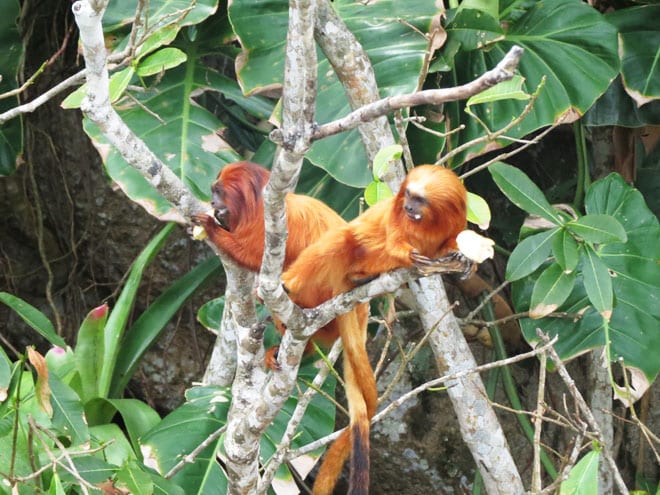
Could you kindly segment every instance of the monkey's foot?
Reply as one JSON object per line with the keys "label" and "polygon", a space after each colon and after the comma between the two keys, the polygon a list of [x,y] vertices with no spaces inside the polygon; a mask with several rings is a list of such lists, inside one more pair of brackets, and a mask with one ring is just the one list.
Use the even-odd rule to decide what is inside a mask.
{"label": "monkey's foot", "polygon": [[433,259],[419,254],[415,250],[410,256],[415,267],[425,276],[436,273],[459,273],[466,278],[470,275],[473,269],[473,262],[458,251],[451,252],[442,257]]}
{"label": "monkey's foot", "polygon": [[274,346],[266,350],[265,355],[264,361],[267,368],[273,371],[280,371],[280,366],[277,360],[277,356],[279,348],[279,346]]}

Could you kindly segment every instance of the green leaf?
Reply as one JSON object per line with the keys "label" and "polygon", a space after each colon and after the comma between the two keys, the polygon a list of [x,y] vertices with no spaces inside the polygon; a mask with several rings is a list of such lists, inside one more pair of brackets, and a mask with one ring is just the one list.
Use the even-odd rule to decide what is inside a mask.
{"label": "green leaf", "polygon": [[524,92],[521,88],[524,81],[523,77],[519,75],[515,75],[511,80],[501,82],[490,88],[480,93],[469,98],[466,104],[466,111],[472,105],[484,103],[489,103],[497,101],[510,99],[523,100],[530,100],[530,95]]}
{"label": "green leaf", "polygon": [[205,328],[217,331],[220,329],[221,325],[225,302],[225,297],[221,295],[221,297],[213,299],[207,302],[198,310],[197,317],[198,320]]}
{"label": "green leaf", "polygon": [[[76,474],[81,476],[85,480],[93,485],[97,485],[106,481],[114,476],[118,468],[97,457],[88,455],[84,456],[72,457],[72,461]],[[80,482],[67,470],[63,470],[61,475],[63,483],[75,486],[79,486]]]}
{"label": "green leaf", "polygon": [[[220,387],[195,387],[186,391],[186,403],[174,410],[139,440],[145,464],[163,475],[176,465],[183,456],[188,454],[213,433],[224,426],[231,398],[229,389]],[[222,442],[220,438],[199,455],[194,462],[187,465],[171,479],[184,489],[186,493],[225,493],[227,481],[226,476],[216,461],[216,454]],[[326,397],[317,394],[308,407],[293,442],[292,448],[298,448],[331,433],[334,427],[335,409]],[[266,463],[280,441],[297,402],[297,397],[291,397],[262,437],[261,444],[262,462]],[[312,381],[318,371],[313,362],[300,368],[301,391],[307,387],[303,384]],[[322,387],[326,394],[333,395],[336,380],[330,376]],[[283,466],[277,475],[278,480],[285,479],[292,474]],[[309,455],[315,458],[321,455],[321,450]]]}
{"label": "green leaf", "polygon": [[581,261],[581,266],[584,279],[585,288],[590,301],[595,308],[606,320],[610,321],[613,304],[613,293],[611,277],[607,268],[597,253],[593,251],[589,246],[582,250]]}
{"label": "green leaf", "polygon": [[[186,391],[187,401],[174,410],[139,440],[145,464],[161,474],[165,474],[176,465],[183,456],[190,453],[213,433],[225,425],[230,399],[229,390],[218,387],[197,387]],[[217,493],[225,493],[227,488],[226,476],[216,461],[216,454],[223,440],[219,439],[198,455],[193,463],[188,464],[173,477],[172,481],[178,484],[188,493],[204,493],[200,487],[211,480],[216,484]]]}
{"label": "green leaf", "polygon": [[636,7],[631,7],[618,9],[606,15],[606,19],[618,28],[619,36],[619,51],[621,55],[623,80],[626,90],[636,102],[638,106],[660,97],[660,35],[657,25],[657,20],[660,16],[660,5],[652,4]]}
{"label": "green leaf", "polygon": [[591,243],[601,244],[615,242],[626,242],[626,234],[625,230],[619,221],[612,216],[600,214],[591,214],[579,218],[568,223],[567,227],[579,237]]}
{"label": "green leaf", "polygon": [[458,8],[459,12],[466,9],[477,10],[494,19],[498,19],[499,12],[498,11],[498,2],[494,2],[491,0],[465,0],[460,3]]}
{"label": "green leaf", "polygon": [[89,441],[90,437],[88,426],[83,411],[83,405],[79,397],[72,388],[65,384],[54,374],[50,372],[49,377],[49,383],[51,391],[51,404],[53,408],[53,427],[58,431],[61,436],[69,439],[72,445],[82,445]]}
{"label": "green leaf", "polygon": [[[660,328],[660,305],[657,298],[660,293],[660,278],[658,270],[658,260],[660,256],[660,226],[657,218],[645,205],[643,196],[616,174],[611,175],[592,184],[585,197],[585,209],[588,214],[602,214],[614,216],[624,227],[627,237],[626,243],[612,243],[601,246],[598,251],[599,258],[606,266],[611,274],[610,280],[616,301],[609,324],[611,359],[615,361],[622,358],[626,366],[640,369],[649,382],[653,382],[660,370],[660,357],[657,351],[660,347],[660,332],[648,330]],[[581,316],[575,319],[557,318],[545,318],[541,320],[521,319],[521,325],[526,339],[531,342],[537,341],[535,328],[541,327],[551,336],[559,335],[559,339],[555,347],[562,359],[570,358],[605,344],[605,331],[603,318],[593,307],[587,295],[583,277],[577,277],[574,289],[565,303],[560,307],[560,311]],[[512,294],[517,312],[528,310],[536,274],[513,284]]]}
{"label": "green leaf", "polygon": [[110,78],[109,86],[110,102],[116,102],[120,98],[131,81],[131,80],[135,74],[135,69],[131,66],[113,74]]}
{"label": "green leaf", "polygon": [[384,182],[374,181],[369,184],[365,190],[364,195],[367,205],[372,206],[377,203],[393,196],[391,189]]}
{"label": "green leaf", "polygon": [[[606,90],[619,71],[619,62],[616,29],[595,9],[586,3],[578,0],[554,0],[550,2],[525,2],[518,0],[500,0],[499,22],[488,27],[476,18],[459,24],[460,16],[454,23],[449,16],[447,26],[448,40],[440,54],[448,53],[447,58],[453,61],[454,72],[451,77],[442,77],[444,87],[467,83],[497,65],[514,45],[522,47],[524,51],[517,70],[525,79],[522,89],[527,93],[534,93],[542,80],[547,79],[531,112],[506,134],[511,137],[521,138],[564,117],[573,118],[584,114]],[[520,115],[527,102],[510,99],[476,106],[472,111],[492,130],[500,129],[509,124],[514,116]],[[487,133],[482,126],[463,111],[462,103],[448,103],[445,107],[453,128],[465,124],[465,130],[450,137],[452,149]],[[467,158],[492,150],[493,142],[472,145],[466,153],[454,157],[452,164],[462,163]],[[474,36],[474,42],[467,43],[463,31],[475,24],[477,34],[482,30],[484,43],[480,44],[481,38]],[[456,45],[452,40],[457,37],[461,44],[455,55]],[[510,140],[501,140],[496,143],[503,146],[510,144]]]}
{"label": "green leaf", "polygon": [[524,172],[517,168],[501,162],[496,162],[488,168],[496,184],[512,203],[528,213],[533,215],[537,215],[555,224],[560,225],[563,223],[562,218],[546,199],[542,191],[529,178]]}
{"label": "green leaf", "polygon": [[25,322],[53,345],[65,348],[66,343],[56,332],[54,327],[45,315],[33,306],[21,299],[5,292],[0,292],[0,301],[8,306],[16,312]]}
{"label": "green leaf", "polygon": [[63,487],[59,476],[56,470],[53,470],[51,481],[48,491],[48,495],[66,495]]}
{"label": "green leaf", "polygon": [[598,495],[598,465],[600,455],[598,451],[591,451],[583,457],[578,462],[570,471],[568,479],[562,482],[560,489],[560,495]]}
{"label": "green leaf", "polygon": [[530,304],[530,318],[535,319],[541,318],[555,311],[569,296],[573,288],[575,280],[575,273],[566,274],[559,264],[553,263],[544,270],[536,281],[532,294]]}
{"label": "green leaf", "polygon": [[186,54],[178,48],[168,47],[160,50],[146,57],[138,63],[137,72],[138,76],[143,77],[162,73],[166,70],[173,68],[185,62],[187,58]]}
{"label": "green leaf", "polygon": [[[134,67],[127,67],[110,76],[109,87],[110,101],[115,102],[120,98],[130,83],[135,73]],[[80,107],[87,94],[87,84],[85,83],[71,93],[62,101],[61,106],[64,109],[75,109]]]}
{"label": "green leaf", "polygon": [[[594,106],[589,109],[583,120],[584,125],[589,126],[603,126],[610,125],[628,127],[638,127],[660,123],[660,105],[655,104],[645,105],[638,107],[634,100],[627,94],[623,86],[620,75],[613,82],[605,93],[598,100]],[[638,175],[638,181],[642,178]]]}
{"label": "green leaf", "polygon": [[380,181],[383,176],[387,173],[393,162],[400,159],[403,153],[403,149],[401,145],[396,144],[385,147],[379,150],[373,160],[373,176],[376,181]]}
{"label": "green leaf", "polygon": [[147,474],[150,476],[154,486],[154,495],[186,495],[186,492],[179,486],[173,482],[162,477],[158,475],[151,471],[147,471]]}
{"label": "green leaf", "polygon": [[480,229],[487,230],[489,227],[491,219],[491,211],[486,201],[480,196],[468,191],[467,196],[467,220],[472,223],[478,225]]}
{"label": "green leaf", "polygon": [[511,254],[507,264],[506,275],[506,279],[510,281],[518,280],[532,273],[544,263],[548,258],[550,254],[554,237],[558,233],[559,229],[551,229],[540,233],[529,236],[519,243]]}
{"label": "green leaf", "polygon": [[131,461],[136,459],[136,455],[131,445],[126,438],[125,434],[117,424],[109,423],[90,427],[90,434],[95,445],[104,446],[103,453],[103,458],[112,465],[118,466],[122,466]]}
{"label": "green leaf", "polygon": [[554,240],[552,250],[555,259],[564,271],[571,272],[576,269],[579,259],[579,252],[578,243],[567,229],[561,228]]}
{"label": "green leaf", "polygon": [[161,419],[157,412],[147,404],[137,399],[105,399],[121,416],[134,451],[140,460],[142,460],[139,448],[139,439],[151,429],[157,425]]}
{"label": "green leaf", "polygon": [[94,309],[87,315],[78,332],[76,347],[74,353],[75,366],[78,373],[81,386],[81,399],[85,402],[91,399],[99,396],[98,383],[100,373],[105,359],[104,350],[104,331],[108,313],[108,306],[105,304]]}
{"label": "green leaf", "polygon": [[132,495],[151,495],[153,492],[153,483],[151,477],[134,462],[130,462],[118,471],[116,479],[119,486],[126,488]]}
{"label": "green leaf", "polygon": [[[192,4],[187,3],[183,5],[169,0],[150,0],[149,5],[149,28],[154,29],[164,25],[176,25],[181,29],[192,24],[198,24],[216,11],[218,4],[217,0],[198,0]],[[110,2],[103,16],[103,23],[104,31],[112,31],[132,23],[135,18],[135,4],[128,2]],[[193,7],[186,11],[182,10],[188,6]],[[173,23],[174,18],[178,21]]]}
{"label": "green leaf", "polygon": [[135,322],[122,343],[114,370],[110,396],[120,396],[128,383],[138,365],[141,358],[151,345],[155,342],[171,319],[179,310],[188,298],[203,284],[208,280],[220,274],[221,266],[218,256],[212,256],[201,263],[172,284],[154,300]]}
{"label": "green leaf", "polygon": [[125,327],[132,310],[136,295],[144,270],[150,263],[163,246],[174,225],[170,223],[163,228],[149,243],[143,250],[133,264],[130,274],[108,319],[104,331],[103,350],[104,354],[100,370],[98,387],[99,397],[105,398],[109,392]]}
{"label": "green leaf", "polygon": [[454,46],[459,46],[464,50],[473,50],[488,46],[504,38],[504,33],[498,19],[499,12],[494,15],[485,14],[482,9],[468,8],[459,7],[455,15],[450,21],[451,30],[448,31],[447,50],[452,52],[455,50]]}

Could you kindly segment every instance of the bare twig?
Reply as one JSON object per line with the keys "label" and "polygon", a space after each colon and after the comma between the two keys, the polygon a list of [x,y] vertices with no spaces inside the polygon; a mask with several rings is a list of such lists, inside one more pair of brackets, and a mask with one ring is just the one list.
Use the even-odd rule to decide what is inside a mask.
{"label": "bare twig", "polygon": [[341,352],[341,343],[337,340],[326,357],[328,362],[321,366],[311,385],[299,398],[295,409],[287,425],[287,427],[279,443],[276,451],[270,459],[259,483],[257,493],[266,493],[275,475],[277,470],[287,456],[291,443],[293,440],[299,425],[309,404],[316,394],[317,390],[321,388],[331,369],[328,363],[334,363]]}
{"label": "bare twig", "polygon": [[538,389],[536,409],[534,415],[534,434],[533,449],[534,451],[531,490],[533,494],[540,491],[542,487],[541,466],[541,434],[543,422],[542,418],[545,412],[545,399],[546,369],[547,355],[543,352],[540,356],[539,384]]}
{"label": "bare twig", "polygon": [[430,104],[438,104],[453,101],[466,99],[512,77],[523,52],[522,48],[514,45],[497,66],[473,81],[464,85],[451,88],[425,90],[410,94],[390,96],[359,108],[348,115],[335,121],[318,127],[311,137],[314,141],[352,129],[364,122],[386,115],[398,109],[415,106]]}
{"label": "bare twig", "polygon": [[[614,459],[610,451],[610,446],[603,441],[603,437],[598,424],[595,419],[591,411],[565,366],[553,347],[549,347],[548,351],[557,368],[558,373],[568,388],[579,410],[584,416],[599,442],[602,454],[611,469],[615,481],[621,493],[625,494],[629,493]],[[546,344],[550,342],[549,338],[539,329],[537,329],[537,334],[541,340]]]}
{"label": "bare twig", "polygon": [[[547,351],[557,341],[556,337],[547,343],[531,351],[509,358],[482,365],[471,369],[449,374],[427,382],[413,389],[392,402],[377,414],[376,414],[371,422],[375,423],[414,397],[425,391],[439,386],[449,381],[454,381],[463,378],[472,374],[480,373],[491,369],[512,364],[530,358]],[[295,451],[291,456],[294,457],[313,451],[329,443],[339,436],[341,429],[330,435],[309,444]]]}
{"label": "bare twig", "polygon": [[184,455],[182,459],[165,474],[163,478],[170,479],[180,471],[188,464],[194,463],[198,455],[215,442],[226,430],[226,424],[216,430],[197,446],[190,454]]}

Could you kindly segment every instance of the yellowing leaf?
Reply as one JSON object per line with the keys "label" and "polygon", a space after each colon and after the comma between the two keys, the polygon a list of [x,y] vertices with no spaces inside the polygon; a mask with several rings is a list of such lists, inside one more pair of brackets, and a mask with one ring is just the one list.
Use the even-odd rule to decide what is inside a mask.
{"label": "yellowing leaf", "polygon": [[27,351],[29,361],[35,369],[37,373],[36,390],[36,398],[40,408],[51,418],[53,415],[53,409],[50,400],[50,387],[48,381],[48,370],[45,359],[41,354],[32,347],[28,347]]}

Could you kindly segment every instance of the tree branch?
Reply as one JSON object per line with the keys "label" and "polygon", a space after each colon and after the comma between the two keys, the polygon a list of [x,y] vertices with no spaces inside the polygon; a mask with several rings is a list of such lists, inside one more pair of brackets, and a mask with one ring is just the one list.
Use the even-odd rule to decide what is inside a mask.
{"label": "tree branch", "polygon": [[81,109],[92,122],[97,125],[103,134],[129,164],[136,168],[158,191],[176,207],[177,211],[173,220],[185,224],[192,214],[205,210],[204,204],[195,198],[179,178],[130,130],[112,107],[109,92],[109,78],[107,66],[107,56],[101,22],[107,3],[99,1],[94,3],[89,0],[78,0],[71,6],[79,29],[86,69],[85,73],[88,87],[87,95],[81,105]]}
{"label": "tree branch", "polygon": [[314,141],[352,129],[358,126],[363,122],[378,118],[388,114],[396,110],[408,107],[429,104],[437,105],[446,102],[466,99],[487,89],[501,82],[512,78],[523,53],[522,47],[513,46],[496,67],[488,71],[476,79],[461,86],[449,88],[425,90],[405,95],[396,95],[384,98],[361,107],[342,118],[318,127],[312,137]]}
{"label": "tree branch", "polygon": [[[315,38],[334,70],[348,96],[350,105],[353,110],[359,109],[378,100],[379,94],[374,71],[370,60],[355,36],[348,28],[328,0],[322,0],[318,4],[315,29]],[[359,122],[357,126],[365,149],[370,167],[378,151],[385,145],[395,144],[386,114],[370,120]],[[387,179],[402,182],[406,172],[399,161],[396,167],[391,167],[390,172],[396,175]]]}

